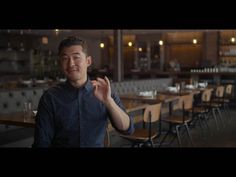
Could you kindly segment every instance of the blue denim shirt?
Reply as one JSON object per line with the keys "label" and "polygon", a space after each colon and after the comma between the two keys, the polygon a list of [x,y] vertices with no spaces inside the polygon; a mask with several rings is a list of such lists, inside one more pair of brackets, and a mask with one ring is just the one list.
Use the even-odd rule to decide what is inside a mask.
{"label": "blue denim shirt", "polygon": [[[33,147],[104,147],[104,141],[106,128],[109,118],[112,122],[108,111],[101,101],[96,98],[93,93],[93,88],[90,80],[88,80],[84,87],[78,88],[73,87],[67,80],[65,83],[60,84],[47,90],[42,96],[39,103],[37,116],[36,117],[36,122],[34,142]],[[130,126],[128,130],[124,132],[119,131],[114,125],[114,128],[118,131],[126,134],[130,134],[133,132],[134,128],[132,119],[130,117]],[[119,107],[125,110],[117,94],[112,93],[112,97]]]}

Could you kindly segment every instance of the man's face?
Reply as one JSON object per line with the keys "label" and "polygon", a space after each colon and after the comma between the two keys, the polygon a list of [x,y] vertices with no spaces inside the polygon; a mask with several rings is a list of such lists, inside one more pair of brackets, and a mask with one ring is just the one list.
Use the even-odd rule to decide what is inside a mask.
{"label": "man's face", "polygon": [[91,57],[86,55],[83,51],[81,45],[72,45],[74,46],[66,47],[61,51],[60,56],[59,55],[62,70],[66,77],[71,81],[75,82],[75,81],[87,79],[87,67],[91,65]]}

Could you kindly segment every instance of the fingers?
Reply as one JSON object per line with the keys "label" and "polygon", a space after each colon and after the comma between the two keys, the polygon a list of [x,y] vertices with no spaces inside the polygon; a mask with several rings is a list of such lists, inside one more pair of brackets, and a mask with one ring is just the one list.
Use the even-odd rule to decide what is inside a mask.
{"label": "fingers", "polygon": [[103,85],[107,85],[106,81],[105,80],[101,78],[97,78],[97,81]]}
{"label": "fingers", "polygon": [[105,83],[99,80],[92,80],[91,82],[94,88],[95,87],[103,87],[107,85],[105,82],[106,85],[103,84]]}
{"label": "fingers", "polygon": [[98,85],[98,82],[96,80],[92,80],[91,82],[93,86],[94,87]]}
{"label": "fingers", "polygon": [[105,78],[104,79],[100,78],[97,78],[97,80],[93,80],[91,81],[93,86],[99,86],[103,87],[106,86],[110,87],[110,83],[109,79],[105,76]]}
{"label": "fingers", "polygon": [[109,79],[105,76],[105,80],[107,83],[110,88],[110,83]]}

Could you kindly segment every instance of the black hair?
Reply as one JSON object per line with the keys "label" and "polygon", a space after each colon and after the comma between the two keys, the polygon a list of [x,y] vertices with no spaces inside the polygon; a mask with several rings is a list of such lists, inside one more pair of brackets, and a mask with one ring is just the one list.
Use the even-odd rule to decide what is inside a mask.
{"label": "black hair", "polygon": [[58,48],[58,54],[59,56],[61,52],[65,47],[69,47],[74,45],[78,45],[82,46],[82,48],[83,52],[87,55],[88,54],[88,50],[86,41],[77,36],[70,36],[66,38],[61,41]]}

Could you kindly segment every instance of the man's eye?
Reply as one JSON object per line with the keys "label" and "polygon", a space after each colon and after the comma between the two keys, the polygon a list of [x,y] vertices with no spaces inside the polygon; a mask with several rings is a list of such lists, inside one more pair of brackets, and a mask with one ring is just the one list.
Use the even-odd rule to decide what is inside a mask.
{"label": "man's eye", "polygon": [[73,56],[73,59],[80,59],[80,56]]}

